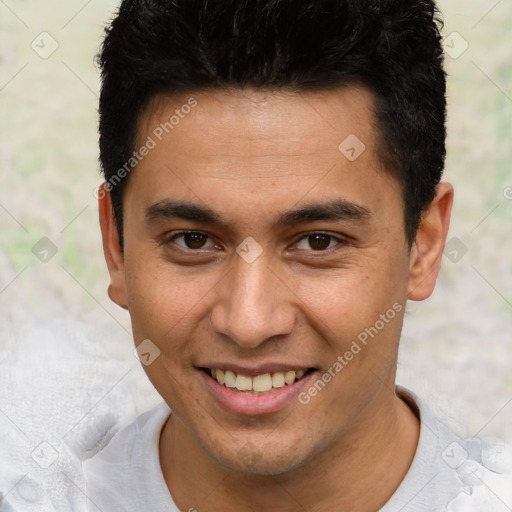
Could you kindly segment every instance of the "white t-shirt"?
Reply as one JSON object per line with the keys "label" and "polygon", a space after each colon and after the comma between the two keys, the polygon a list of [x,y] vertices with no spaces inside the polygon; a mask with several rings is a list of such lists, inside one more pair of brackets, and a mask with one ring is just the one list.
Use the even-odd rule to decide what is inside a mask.
{"label": "white t-shirt", "polygon": [[[419,442],[411,467],[396,491],[380,512],[510,512],[512,508],[512,448],[500,441],[476,438],[463,440],[437,419],[415,394],[401,387],[397,387],[398,394],[419,414],[421,422]],[[164,480],[159,461],[159,441],[161,429],[172,410],[163,402],[150,410],[138,416],[135,421],[118,432],[103,450],[82,464],[87,486],[86,491],[89,501],[89,510],[109,512],[180,512],[175,504]]]}

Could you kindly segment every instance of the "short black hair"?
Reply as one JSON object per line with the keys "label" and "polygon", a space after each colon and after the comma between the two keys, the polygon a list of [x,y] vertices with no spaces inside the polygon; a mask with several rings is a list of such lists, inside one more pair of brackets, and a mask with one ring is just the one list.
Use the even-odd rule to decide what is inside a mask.
{"label": "short black hair", "polygon": [[100,163],[112,198],[114,214],[121,244],[123,248],[123,190],[128,177],[126,169],[135,149],[138,121],[150,99],[159,93],[184,93],[188,91],[242,87],[299,92],[328,90],[355,84],[366,85],[375,95],[378,152],[385,169],[399,180],[403,190],[405,232],[409,245],[413,244],[422,214],[433,198],[444,168],[446,129],[446,74],[443,68],[443,53],[441,36],[442,20],[433,0],[123,0],[112,22],[108,27],[98,56],[102,81],[99,105]]}

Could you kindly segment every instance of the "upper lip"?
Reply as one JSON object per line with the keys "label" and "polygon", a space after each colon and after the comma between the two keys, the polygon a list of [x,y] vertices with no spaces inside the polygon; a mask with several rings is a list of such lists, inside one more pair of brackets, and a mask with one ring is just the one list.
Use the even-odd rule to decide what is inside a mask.
{"label": "upper lip", "polygon": [[235,373],[250,376],[254,376],[269,373],[293,371],[297,371],[301,370],[306,371],[313,367],[311,366],[305,366],[299,363],[295,365],[287,363],[270,363],[255,365],[250,367],[237,364],[221,362],[215,362],[213,363],[208,363],[199,365],[200,368],[227,370],[231,371]]}

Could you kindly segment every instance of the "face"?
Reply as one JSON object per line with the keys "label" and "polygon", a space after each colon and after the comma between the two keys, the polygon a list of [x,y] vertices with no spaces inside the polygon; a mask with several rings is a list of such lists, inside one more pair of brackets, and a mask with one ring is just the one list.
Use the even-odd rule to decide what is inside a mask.
{"label": "face", "polygon": [[376,150],[372,94],[362,87],[350,87],[330,92],[299,94],[243,90],[194,93],[187,96],[159,96],[149,105],[139,125],[139,146],[153,146],[131,172],[124,195],[124,258],[118,249],[107,198],[103,203],[102,225],[111,278],[110,297],[129,310],[136,346],[145,341],[150,353],[158,356],[144,368],[150,380],[171,408],[179,430],[205,454],[229,469],[256,474],[279,474],[304,465],[344,436],[348,439],[385,412],[391,402],[398,344],[406,301],[424,277],[417,264],[429,252],[421,244],[409,251],[404,232],[402,188],[381,166]]}

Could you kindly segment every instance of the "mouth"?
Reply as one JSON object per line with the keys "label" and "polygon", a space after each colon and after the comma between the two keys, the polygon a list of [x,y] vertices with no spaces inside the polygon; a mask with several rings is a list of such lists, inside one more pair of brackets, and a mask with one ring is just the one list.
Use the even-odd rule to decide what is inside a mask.
{"label": "mouth", "polygon": [[296,383],[306,378],[310,374],[315,371],[315,368],[280,371],[269,373],[265,373],[252,376],[232,371],[215,368],[199,368],[212,379],[222,386],[232,391],[244,394],[253,395],[259,395],[271,393],[278,391],[288,386],[292,386]]}
{"label": "mouth", "polygon": [[209,366],[197,366],[198,373],[208,395],[213,399],[212,407],[240,416],[260,416],[275,413],[299,405],[298,396],[320,372],[317,368],[291,365],[277,362],[270,362],[249,368],[232,363],[213,363]]}

